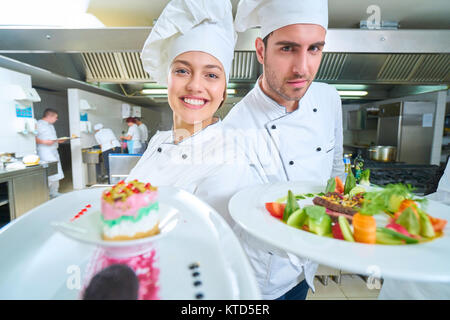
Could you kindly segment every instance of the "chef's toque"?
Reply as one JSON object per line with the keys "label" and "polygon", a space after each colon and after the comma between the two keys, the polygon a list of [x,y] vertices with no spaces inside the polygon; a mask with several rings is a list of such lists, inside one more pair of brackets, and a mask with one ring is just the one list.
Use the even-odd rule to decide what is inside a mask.
{"label": "chef's toque", "polygon": [[328,28],[328,5],[327,0],[241,0],[238,6],[235,21],[235,27],[237,32],[243,32],[250,28],[261,27],[261,37],[263,38],[272,32],[282,27],[294,24],[316,24],[321,26],[326,29]]}
{"label": "chef's toque", "polygon": [[103,124],[99,123],[97,123],[96,125],[95,123],[94,129],[95,131],[99,130],[103,128]]}
{"label": "chef's toque", "polygon": [[141,55],[144,69],[149,73],[150,77],[162,85],[167,85],[167,80],[171,63],[175,57],[185,52],[192,51],[201,51],[212,55],[221,62],[228,81],[233,59],[236,36],[233,25],[232,8],[229,0],[172,0],[164,9],[153,28],[144,45]]}

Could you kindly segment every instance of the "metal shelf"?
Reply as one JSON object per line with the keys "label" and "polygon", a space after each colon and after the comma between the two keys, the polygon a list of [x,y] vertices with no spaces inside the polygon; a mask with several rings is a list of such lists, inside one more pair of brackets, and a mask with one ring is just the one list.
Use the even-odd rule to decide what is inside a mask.
{"label": "metal shelf", "polygon": [[8,198],[4,197],[0,197],[0,207],[9,203],[9,202]]}

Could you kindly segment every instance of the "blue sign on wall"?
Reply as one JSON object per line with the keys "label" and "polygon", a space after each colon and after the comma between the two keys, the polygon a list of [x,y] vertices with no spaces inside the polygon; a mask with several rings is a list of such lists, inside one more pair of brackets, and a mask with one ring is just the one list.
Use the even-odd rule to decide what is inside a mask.
{"label": "blue sign on wall", "polygon": [[16,109],[16,117],[21,118],[32,118],[33,116],[32,111],[32,107],[30,106],[24,106],[17,104],[15,105]]}
{"label": "blue sign on wall", "polygon": [[86,113],[80,113],[80,121],[88,121],[88,114]]}

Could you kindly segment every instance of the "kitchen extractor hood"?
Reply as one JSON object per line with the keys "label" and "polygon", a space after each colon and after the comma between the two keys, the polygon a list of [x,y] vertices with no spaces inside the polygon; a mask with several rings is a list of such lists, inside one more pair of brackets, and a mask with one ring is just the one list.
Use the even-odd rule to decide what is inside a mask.
{"label": "kitchen extractor hood", "polygon": [[[0,35],[4,40],[0,46],[0,54],[50,71],[71,78],[75,75],[79,81],[110,87],[117,93],[130,97],[142,96],[141,90],[155,84],[143,68],[140,56],[140,51],[151,28],[105,28],[85,30],[59,29],[47,30],[43,29],[31,30],[0,29]],[[316,80],[333,84],[406,85],[414,86],[423,85],[446,86],[450,85],[450,30],[371,30],[349,29],[329,29],[327,33],[326,46]],[[230,77],[230,84],[236,86],[239,97],[253,86],[262,69],[256,58],[254,47],[254,40],[258,33],[257,29],[239,35]],[[239,86],[244,86],[246,90],[239,90]],[[61,74],[69,71],[70,75]],[[381,99],[389,97],[376,96]]]}

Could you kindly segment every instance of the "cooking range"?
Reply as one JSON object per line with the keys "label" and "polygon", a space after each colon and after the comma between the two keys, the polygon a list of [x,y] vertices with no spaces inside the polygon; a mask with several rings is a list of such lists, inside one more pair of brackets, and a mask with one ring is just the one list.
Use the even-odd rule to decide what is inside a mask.
{"label": "cooking range", "polygon": [[441,168],[436,165],[422,165],[408,164],[401,162],[394,162],[388,163],[378,162],[371,160],[365,160],[364,164],[364,168],[370,168],[370,182],[377,185],[382,186],[392,183],[400,183],[409,184],[415,188],[414,193],[418,195],[423,195],[431,193],[435,191],[438,184],[441,173]]}

